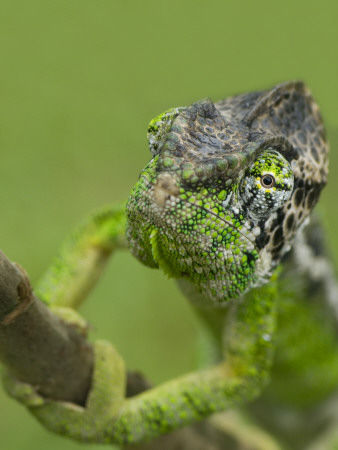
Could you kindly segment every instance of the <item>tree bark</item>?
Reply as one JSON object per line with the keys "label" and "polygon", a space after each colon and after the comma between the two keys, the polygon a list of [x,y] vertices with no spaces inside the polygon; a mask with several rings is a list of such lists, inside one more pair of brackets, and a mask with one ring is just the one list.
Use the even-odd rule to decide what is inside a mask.
{"label": "tree bark", "polygon": [[83,330],[62,320],[34,296],[28,278],[23,269],[9,261],[4,254],[0,251],[0,359],[17,379],[35,386],[38,393],[49,398],[68,401],[79,404],[84,405],[89,391],[94,360],[92,347],[87,340]]}

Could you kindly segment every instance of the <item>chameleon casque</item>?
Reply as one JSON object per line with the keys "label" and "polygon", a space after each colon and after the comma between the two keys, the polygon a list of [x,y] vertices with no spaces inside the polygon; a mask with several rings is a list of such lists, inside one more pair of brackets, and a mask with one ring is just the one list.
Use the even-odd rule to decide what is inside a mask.
{"label": "chameleon casque", "polygon": [[[251,437],[235,446],[221,448],[290,449],[332,450],[338,446],[338,436],[334,426],[338,419],[338,407],[333,401],[337,392],[338,378],[338,291],[331,266],[327,259],[319,224],[309,217],[327,180],[328,168],[328,147],[319,109],[303,82],[286,82],[270,90],[235,96],[215,103],[207,98],[190,106],[170,109],[150,122],[148,136],[152,159],[143,171],[128,200],[126,210],[109,208],[94,216],[73,236],[35,291],[48,305],[77,306],[96,279],[100,251],[105,258],[117,245],[126,246],[125,230],[130,251],[145,265],[158,268],[177,280],[206,326],[205,338],[209,349],[203,359],[202,368],[126,398],[124,363],[115,350],[98,358],[88,405],[84,408],[50,400],[12,384],[7,390],[27,406],[49,429],[85,442],[113,443],[137,449],[140,442],[158,437],[184,426],[229,409],[241,408],[238,423],[242,423],[243,408],[261,430],[273,439],[274,444],[249,446]],[[102,376],[102,361],[112,361],[109,373]],[[158,441],[158,446],[144,448],[168,448]],[[227,416],[222,417],[222,423],[227,423]]]}

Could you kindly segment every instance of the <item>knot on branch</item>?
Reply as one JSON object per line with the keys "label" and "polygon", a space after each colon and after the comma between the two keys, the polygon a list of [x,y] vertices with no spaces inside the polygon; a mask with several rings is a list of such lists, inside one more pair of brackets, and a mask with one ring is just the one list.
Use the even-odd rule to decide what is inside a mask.
{"label": "knot on branch", "polygon": [[18,264],[12,264],[14,271],[16,267],[21,273],[21,280],[17,286],[18,302],[17,306],[3,318],[2,323],[5,326],[9,324],[19,315],[26,310],[30,304],[34,301],[33,291],[27,274],[23,268]]}

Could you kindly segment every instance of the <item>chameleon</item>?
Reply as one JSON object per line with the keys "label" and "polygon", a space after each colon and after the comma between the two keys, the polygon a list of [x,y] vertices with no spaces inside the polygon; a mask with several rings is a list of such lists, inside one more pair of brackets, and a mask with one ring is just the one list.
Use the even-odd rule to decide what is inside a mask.
{"label": "chameleon", "polygon": [[[234,96],[215,103],[206,98],[189,106],[169,109],[151,121],[148,128],[148,139],[152,158],[140,175],[126,204],[116,208],[109,207],[95,214],[73,235],[35,290],[40,298],[51,306],[77,306],[95,282],[108,256],[115,248],[128,246],[133,255],[145,265],[162,270],[176,280],[205,326],[206,353],[202,368],[125,399],[124,376],[114,377],[114,363],[110,369],[120,392],[106,398],[107,408],[79,410],[61,402],[42,399],[38,393],[22,396],[11,384],[8,390],[28,407],[47,428],[85,442],[115,443],[122,446],[133,445],[165,434],[228,409],[237,409],[277,441],[270,448],[311,449],[336,448],[338,441],[334,427],[334,414],[317,412],[329,411],[338,384],[337,288],[332,267],[328,261],[317,220],[311,213],[327,181],[328,171],[328,146],[320,111],[310,92],[303,82],[293,81],[280,84],[272,89]],[[102,363],[93,375],[92,398],[106,391],[100,373]],[[115,358],[120,371],[124,371],[119,355],[111,351],[109,358]]]}
{"label": "chameleon", "polygon": [[290,248],[297,231],[307,219],[327,179],[327,150],[318,109],[301,84],[283,85],[265,95],[259,93],[235,97],[213,104],[209,99],[185,108],[177,108],[164,113],[152,121],[149,128],[150,147],[154,157],[143,173],[132,193],[127,206],[129,225],[127,233],[133,254],[145,264],[160,267],[171,276],[193,283],[202,299],[216,307],[221,306],[228,300],[244,293],[249,289],[266,283],[284,255]]}

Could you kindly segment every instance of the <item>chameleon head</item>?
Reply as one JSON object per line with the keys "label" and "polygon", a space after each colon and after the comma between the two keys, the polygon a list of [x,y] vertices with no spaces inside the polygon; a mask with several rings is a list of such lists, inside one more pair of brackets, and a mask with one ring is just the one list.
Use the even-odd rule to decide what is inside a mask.
{"label": "chameleon head", "polygon": [[208,302],[221,305],[227,300],[243,293],[249,288],[266,282],[284,254],[288,251],[298,230],[305,222],[326,180],[327,172],[327,147],[317,106],[302,82],[293,82],[280,85],[270,91],[239,95],[214,104],[208,99],[184,108],[175,108],[164,113],[149,123],[148,139],[153,158],[143,171],[129,199],[127,207],[128,221],[127,235],[133,253],[144,263],[153,267],[160,267],[170,276],[189,279]]}

